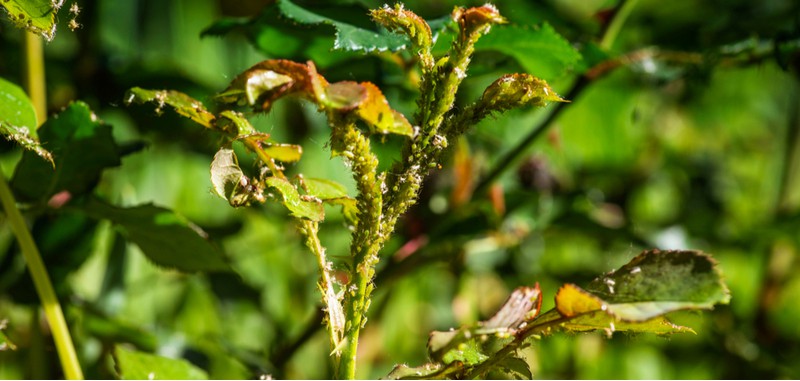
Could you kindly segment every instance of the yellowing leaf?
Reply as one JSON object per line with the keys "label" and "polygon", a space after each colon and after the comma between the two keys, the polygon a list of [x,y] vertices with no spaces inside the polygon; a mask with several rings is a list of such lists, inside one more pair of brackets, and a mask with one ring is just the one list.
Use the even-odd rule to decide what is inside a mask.
{"label": "yellowing leaf", "polygon": [[602,300],[572,284],[566,284],[560,288],[556,296],[556,308],[561,315],[565,317],[573,317],[577,315],[600,310],[604,311],[607,307]]}
{"label": "yellowing leaf", "polygon": [[401,114],[391,108],[379,88],[373,84],[368,82],[362,82],[361,85],[367,90],[367,98],[360,104],[356,110],[356,115],[367,124],[371,132],[383,134],[392,133],[407,136],[413,136],[413,128],[406,118]]}
{"label": "yellowing leaf", "polygon": [[325,90],[326,97],[324,101],[325,106],[342,111],[349,111],[359,106],[367,97],[368,93],[365,87],[355,82],[349,81],[343,81],[329,85]]}

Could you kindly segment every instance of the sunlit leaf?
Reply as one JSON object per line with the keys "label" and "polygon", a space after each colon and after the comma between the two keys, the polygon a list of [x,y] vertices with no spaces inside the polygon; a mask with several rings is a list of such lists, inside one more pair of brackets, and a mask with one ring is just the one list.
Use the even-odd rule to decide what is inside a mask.
{"label": "sunlit leaf", "polygon": [[269,177],[266,181],[267,185],[272,187],[279,191],[282,203],[291,213],[295,217],[308,219],[314,221],[320,221],[324,219],[324,209],[320,200],[309,199],[305,199],[300,195],[295,186],[285,179],[276,177]]}
{"label": "sunlit leaf", "polygon": [[463,362],[467,356],[471,362],[483,358],[477,353],[475,345],[480,346],[476,338],[482,335],[494,335],[504,338],[514,335],[518,330],[523,328],[537,316],[541,307],[542,297],[538,285],[531,287],[520,287],[514,290],[501,308],[489,320],[478,322],[475,326],[462,328],[457,330],[431,332],[428,343],[428,349],[431,357],[449,363],[446,359],[456,359]]}
{"label": "sunlit leaf", "polygon": [[353,25],[328,18],[312,12],[301,7],[287,0],[278,0],[278,6],[282,14],[292,20],[305,24],[321,24],[333,26],[336,31],[336,37],[333,48],[349,51],[362,51],[366,52],[391,50],[394,51],[406,47],[409,41],[401,36],[387,33],[373,31],[353,26]]}
{"label": "sunlit leaf", "polygon": [[45,0],[2,0],[0,4],[5,7],[9,18],[17,27],[27,29],[32,32],[40,35],[50,41],[54,38],[56,30],[56,15],[63,1]]}
{"label": "sunlit leaf", "polygon": [[207,234],[201,229],[173,211],[152,205],[143,205],[126,208],[122,208],[110,205],[96,199],[91,199],[81,206],[82,210],[93,218],[109,220],[121,229],[129,241],[135,243],[150,260],[157,265],[186,272],[209,271],[225,271],[230,270],[222,251],[208,240]]}
{"label": "sunlit leaf", "polygon": [[509,74],[501,77],[494,82],[485,90],[477,104],[479,118],[494,112],[502,112],[515,108],[528,106],[539,107],[543,107],[549,102],[564,102],[549,86],[546,82],[528,74]]}
{"label": "sunlit leaf", "polygon": [[482,6],[463,9],[458,7],[454,12],[453,17],[459,24],[463,34],[468,36],[477,33],[483,34],[487,32],[489,27],[496,24],[505,24],[507,21],[493,5],[487,4]]}
{"label": "sunlit leaf", "polygon": [[346,187],[343,185],[331,180],[318,178],[305,178],[302,180],[308,194],[323,200],[335,199],[348,197]]}
{"label": "sunlit leaf", "polygon": [[452,363],[456,361],[468,365],[476,365],[485,361],[490,357],[484,351],[478,340],[474,339],[472,340],[468,340],[458,344],[456,347],[446,352],[442,357],[442,362],[446,364]]}
{"label": "sunlit leaf", "polygon": [[514,330],[520,327],[522,323],[532,320],[537,316],[541,308],[542,296],[538,284],[534,287],[520,287],[514,290],[501,308],[490,319],[479,324],[482,327],[488,329],[505,329]]}
{"label": "sunlit leaf", "polygon": [[35,110],[31,102],[23,90],[19,87],[12,83],[0,77],[0,97],[3,101],[0,104],[0,133],[7,139],[15,142],[24,148],[34,152],[44,159],[51,162],[53,161],[52,154],[43,147],[38,140],[37,130],[38,124]]}
{"label": "sunlit leaf", "polygon": [[290,162],[295,162],[300,160],[303,151],[301,146],[289,144],[263,144],[262,149],[265,153],[274,159],[280,161],[289,163]]}
{"label": "sunlit leaf", "polygon": [[[230,110],[225,110],[220,112],[216,121],[217,127],[228,133],[234,134],[239,137],[246,136],[250,136],[258,133],[246,117],[242,113]],[[233,127],[232,129],[227,123],[228,121]]]}
{"label": "sunlit leaf", "polygon": [[727,304],[730,299],[730,292],[724,283],[716,262],[708,255],[695,251],[670,251],[650,250],[642,253],[617,270],[595,279],[585,289],[608,303],[613,313],[626,320],[637,321],[644,320],[671,311],[682,309],[711,309],[716,304]]}
{"label": "sunlit leaf", "polygon": [[58,114],[46,121],[38,131],[43,147],[52,153],[54,165],[44,159],[34,152],[26,150],[15,170],[11,185],[15,193],[20,200],[28,202],[44,202],[57,193],[63,193],[69,199],[89,192],[97,183],[103,170],[120,165],[121,150],[116,144],[111,133],[111,127],[99,121],[86,104],[81,102],[74,102]]}
{"label": "sunlit leaf", "polygon": [[125,100],[129,104],[135,102],[140,104],[149,102],[153,102],[157,104],[156,112],[160,113],[165,105],[173,107],[176,112],[181,115],[187,117],[200,124],[208,128],[213,127],[214,115],[207,111],[202,103],[181,92],[170,90],[151,90],[134,87],[127,92]]}
{"label": "sunlit leaf", "polygon": [[393,369],[384,379],[392,380],[413,379],[444,379],[435,373],[440,371],[443,366],[438,363],[429,363],[422,366],[416,367],[410,367],[404,364],[395,366]]}
{"label": "sunlit leaf", "polygon": [[516,25],[498,26],[479,40],[475,46],[476,51],[491,51],[503,53],[514,58],[526,71],[538,77],[550,80],[562,76],[568,68],[577,64],[581,58],[580,53],[564,38],[560,35],[547,23],[543,23],[540,27],[520,26]]}
{"label": "sunlit leaf", "polygon": [[405,9],[402,4],[398,3],[393,7],[385,5],[381,8],[370,11],[370,15],[375,21],[394,33],[402,33],[409,38],[423,61],[426,67],[432,66],[434,60],[430,55],[430,51],[433,46],[434,40],[430,25],[423,19],[415,13]]}
{"label": "sunlit leaf", "polygon": [[674,311],[688,309],[710,309],[716,304],[727,304],[731,296],[713,259],[705,254],[693,251],[664,251],[652,250],[644,252],[619,269],[593,280],[585,290],[573,284],[565,284],[556,295],[556,314],[549,312],[536,320],[537,325],[558,319],[562,321],[559,327],[566,330],[581,331],[592,330],[645,332],[661,333],[694,332],[688,328],[672,324],[663,315]]}
{"label": "sunlit leaf", "polygon": [[391,108],[379,88],[373,84],[368,82],[362,82],[361,84],[367,91],[367,98],[358,107],[355,112],[368,126],[373,133],[386,134],[390,133],[408,136],[413,136],[413,128],[406,118],[401,114]]}
{"label": "sunlit leaf", "polygon": [[121,379],[126,380],[201,380],[208,379],[208,374],[203,370],[198,368],[187,361],[182,359],[173,359],[137,351],[128,349],[122,346],[116,346],[114,353],[115,367]]}
{"label": "sunlit leaf", "polygon": [[235,103],[243,105],[259,106],[259,110],[268,111],[276,100],[284,96],[299,94],[315,101],[319,100],[324,103],[325,94],[324,90],[327,86],[327,81],[317,74],[313,63],[304,64],[288,60],[279,59],[275,60],[265,60],[251,67],[243,72],[234,79],[226,90],[216,96],[219,101],[225,103]]}
{"label": "sunlit leaf", "polygon": [[236,207],[246,205],[257,196],[251,193],[254,191],[247,188],[250,183],[250,179],[243,173],[238,164],[238,160],[232,149],[222,148],[215,155],[211,165],[211,179],[215,192],[221,197],[227,200],[232,206]]}

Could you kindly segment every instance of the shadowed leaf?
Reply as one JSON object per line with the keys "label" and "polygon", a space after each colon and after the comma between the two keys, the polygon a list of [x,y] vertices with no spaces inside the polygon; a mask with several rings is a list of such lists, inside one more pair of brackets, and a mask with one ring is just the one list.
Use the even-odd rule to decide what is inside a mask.
{"label": "shadowed leaf", "polygon": [[152,262],[158,265],[187,272],[206,271],[228,271],[229,267],[221,250],[209,241],[205,232],[195,225],[170,210],[152,205],[143,205],[127,208],[116,207],[95,199],[91,199],[81,206],[82,210],[90,216],[97,219],[107,219],[122,229],[129,241],[135,243]]}
{"label": "shadowed leaf", "polygon": [[291,213],[295,217],[308,219],[314,221],[320,221],[324,219],[324,210],[321,202],[317,200],[306,200],[302,199],[295,186],[285,179],[276,177],[270,177],[266,179],[266,184],[272,187],[279,191],[282,203]]}
{"label": "shadowed leaf", "polygon": [[0,97],[3,101],[0,104],[0,133],[7,139],[15,142],[24,148],[32,151],[47,161],[53,162],[52,154],[43,147],[38,140],[37,130],[38,124],[35,110],[31,102],[23,90],[19,87],[12,83],[0,78]]}
{"label": "shadowed leaf", "polygon": [[165,104],[173,107],[176,112],[181,115],[187,117],[200,124],[208,128],[212,128],[215,116],[206,110],[204,105],[199,101],[183,93],[172,90],[151,90],[134,87],[127,92],[125,100],[129,104],[135,102],[141,104],[149,102],[153,102],[157,104],[156,112],[161,113]]}
{"label": "shadowed leaf", "polygon": [[52,196],[58,193],[66,192],[67,200],[88,192],[97,184],[104,169],[120,165],[120,151],[111,134],[111,127],[100,122],[85,103],[75,102],[43,124],[38,132],[44,148],[53,154],[53,164],[32,151],[26,150],[15,170],[10,184],[20,201],[33,202],[45,202]]}
{"label": "shadowed leaf", "polygon": [[209,378],[207,373],[203,370],[182,359],[173,359],[128,349],[121,346],[115,346],[114,357],[115,367],[121,379],[126,380],[201,380]]}

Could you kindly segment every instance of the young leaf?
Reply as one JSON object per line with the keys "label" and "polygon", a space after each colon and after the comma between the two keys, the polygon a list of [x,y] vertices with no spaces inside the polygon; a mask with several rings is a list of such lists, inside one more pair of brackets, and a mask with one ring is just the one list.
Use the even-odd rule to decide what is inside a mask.
{"label": "young leaf", "polygon": [[55,35],[56,29],[56,15],[63,1],[43,0],[5,0],[0,2],[0,5],[6,8],[10,20],[15,23],[17,27],[27,29],[32,32],[40,35],[51,42]]}
{"label": "young leaf", "polygon": [[204,380],[209,378],[207,373],[203,370],[182,359],[173,359],[155,355],[127,349],[121,346],[116,346],[114,353],[115,368],[119,375],[120,379],[127,380]]}
{"label": "young leaf", "polygon": [[527,362],[520,358],[516,357],[507,357],[498,363],[498,367],[516,379],[521,380],[533,380],[533,375]]}
{"label": "young leaf", "polygon": [[[244,136],[250,137],[259,134],[246,117],[242,113],[230,110],[225,110],[220,112],[215,122],[218,129],[225,132],[236,136],[240,138]],[[270,136],[265,134],[264,139],[268,138]]]}
{"label": "young leaf", "polygon": [[305,24],[323,24],[333,26],[336,31],[336,37],[334,45],[334,49],[339,49],[347,51],[361,51],[366,52],[391,50],[395,51],[406,47],[408,40],[402,36],[384,33],[379,33],[325,17],[304,9],[297,5],[287,0],[278,0],[278,6],[282,14],[292,20]]}
{"label": "young leaf", "polygon": [[393,8],[385,5],[381,8],[370,11],[370,15],[374,21],[380,24],[392,32],[405,34],[411,41],[425,68],[429,68],[433,66],[433,59],[431,52],[434,40],[430,25],[424,20],[413,12],[404,9],[403,5],[398,3]]}
{"label": "young leaf", "polygon": [[407,136],[413,136],[413,128],[406,118],[401,114],[391,108],[379,88],[373,84],[368,82],[362,82],[361,85],[366,89],[367,97],[358,107],[355,112],[368,126],[371,132],[375,133],[386,134],[390,133]]}
{"label": "young leaf", "polygon": [[303,151],[301,146],[289,144],[267,143],[262,145],[262,149],[267,155],[276,160],[281,161],[286,163],[299,161]]}
{"label": "young leaf", "polygon": [[125,234],[129,241],[135,243],[150,260],[157,265],[186,272],[209,271],[228,271],[230,268],[221,250],[209,241],[205,232],[197,226],[170,210],[149,204],[126,208],[116,207],[96,199],[89,199],[85,204],[81,205],[81,209],[90,216],[97,219],[108,219],[120,228]]}
{"label": "young leaf", "polygon": [[520,107],[526,106],[543,107],[549,102],[564,102],[549,86],[546,82],[528,74],[509,74],[501,77],[487,87],[478,103],[478,110],[477,114],[482,116],[494,112],[501,112]]}
{"label": "young leaf", "polygon": [[492,32],[487,34],[475,44],[476,51],[490,51],[503,53],[514,58],[524,68],[526,72],[533,73],[540,77],[551,80],[560,77],[571,66],[577,64],[581,57],[580,53],[564,38],[560,35],[547,23],[543,23],[540,27],[533,27],[512,25],[496,27]]}
{"label": "young leaf", "polygon": [[192,98],[185,94],[174,90],[151,90],[134,87],[127,92],[125,100],[128,105],[134,102],[141,104],[148,102],[154,102],[158,104],[156,111],[160,114],[165,104],[173,107],[178,114],[187,117],[199,124],[211,129],[215,118],[214,115],[207,111],[201,102]]}
{"label": "young leaf", "polygon": [[62,192],[70,198],[89,192],[96,184],[103,170],[120,165],[120,151],[111,134],[111,128],[98,120],[85,103],[74,102],[61,112],[43,124],[39,130],[39,136],[45,149],[52,153],[55,167],[31,151],[25,151],[10,182],[15,193],[21,201],[32,202],[46,202],[51,196]]}
{"label": "young leaf", "polygon": [[314,221],[322,221],[324,218],[324,209],[320,200],[307,199],[303,199],[293,184],[286,179],[275,177],[270,177],[266,179],[266,184],[272,187],[279,191],[283,204],[291,213],[295,217],[308,219]]}
{"label": "young leaf", "polygon": [[[273,103],[281,97],[298,93],[314,101],[318,101],[324,104],[325,96],[324,90],[327,86],[327,81],[317,74],[313,63],[304,64],[286,60],[265,60],[251,67],[236,77],[226,90],[217,95],[217,99],[221,102],[255,106],[260,102],[259,111],[268,111]],[[285,77],[290,80],[284,81]]]}
{"label": "young leaf", "polygon": [[0,99],[4,100],[0,105],[0,133],[7,139],[15,142],[24,148],[34,152],[47,161],[53,162],[52,154],[45,149],[38,140],[37,131],[38,124],[36,114],[33,105],[23,90],[19,87],[12,83],[0,77]]}

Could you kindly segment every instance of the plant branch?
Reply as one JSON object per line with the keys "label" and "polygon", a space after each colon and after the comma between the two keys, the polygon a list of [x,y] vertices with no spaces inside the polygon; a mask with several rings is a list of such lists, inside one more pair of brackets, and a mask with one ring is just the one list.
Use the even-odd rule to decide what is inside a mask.
{"label": "plant branch", "polygon": [[16,236],[44,310],[51,329],[64,374],[67,379],[76,380],[83,379],[83,375],[61,307],[55,293],[40,254],[21,214],[11,191],[4,177],[0,174],[0,200],[12,230]]}

